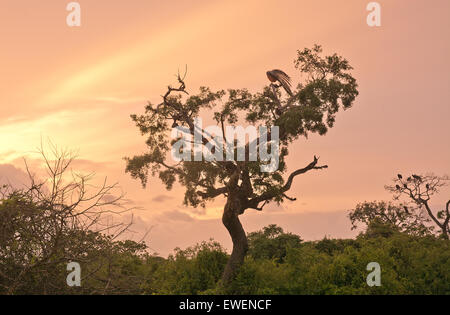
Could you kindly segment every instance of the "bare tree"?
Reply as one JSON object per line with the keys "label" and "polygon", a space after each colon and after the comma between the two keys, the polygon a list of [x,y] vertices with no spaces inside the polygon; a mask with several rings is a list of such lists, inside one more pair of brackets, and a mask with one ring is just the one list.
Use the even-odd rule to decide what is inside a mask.
{"label": "bare tree", "polygon": [[[43,179],[31,172],[26,161],[25,163],[29,178],[29,185],[25,188],[17,188],[9,186],[0,187],[0,276],[3,289],[6,293],[14,294],[23,283],[25,277],[32,277],[40,274],[44,277],[53,267],[63,262],[68,262],[74,259],[81,263],[84,258],[88,256],[89,246],[97,237],[95,232],[102,232],[109,228],[112,240],[128,228],[130,224],[120,223],[112,225],[106,224],[102,219],[105,214],[118,214],[129,210],[122,203],[123,194],[117,184],[108,184],[106,179],[98,186],[93,184],[93,173],[85,175],[75,172],[70,168],[75,158],[74,154],[66,150],[60,150],[51,143],[50,154],[46,153],[42,145],[39,152],[45,165],[46,175]],[[47,283],[43,281],[43,294],[47,289]]]}
{"label": "bare tree", "polygon": [[[440,230],[442,235],[445,239],[449,239],[449,235],[450,231],[449,227],[450,217],[450,200],[448,200],[444,210],[438,211],[433,211],[430,204],[432,197],[438,193],[442,187],[447,186],[450,180],[449,176],[423,175],[412,175],[406,178],[402,174],[398,174],[397,178],[394,181],[394,185],[386,186],[386,189],[394,194],[394,198],[398,200],[403,196],[409,199],[413,204],[417,206],[419,210],[425,210],[425,212],[432,221]],[[413,209],[409,211],[414,211],[414,207]]]}

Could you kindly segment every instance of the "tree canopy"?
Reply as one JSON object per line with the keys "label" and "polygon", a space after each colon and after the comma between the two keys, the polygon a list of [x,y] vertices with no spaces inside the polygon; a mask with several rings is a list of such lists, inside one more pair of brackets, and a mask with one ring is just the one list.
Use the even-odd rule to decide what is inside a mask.
{"label": "tree canopy", "polygon": [[[160,178],[169,190],[177,180],[186,188],[184,201],[186,205],[198,206],[220,195],[228,195],[230,188],[230,183],[234,180],[243,194],[242,212],[248,208],[258,208],[261,203],[272,200],[279,201],[284,200],[295,176],[317,167],[317,158],[307,167],[292,173],[286,180],[282,176],[287,170],[285,159],[288,154],[288,145],[301,136],[307,137],[311,133],[326,134],[329,128],[333,128],[338,110],[350,108],[358,94],[356,81],[349,72],[352,68],[345,59],[335,54],[325,57],[321,57],[322,50],[320,46],[299,51],[295,63],[296,68],[305,75],[305,81],[298,84],[292,96],[283,97],[280,91],[267,85],[262,92],[252,93],[245,89],[234,89],[213,91],[203,86],[198,94],[188,95],[183,77],[179,76],[179,87],[169,87],[160,105],[147,104],[144,115],[132,115],[133,120],[141,132],[147,139],[148,153],[127,159],[127,171],[135,178],[139,178],[145,187],[149,174]],[[193,133],[195,120],[203,109],[212,112],[217,124],[225,134],[225,124],[234,125],[279,126],[281,147],[279,170],[268,174],[260,171],[261,159],[255,162],[247,161],[242,163],[197,161],[186,161],[170,165],[167,158],[170,154],[170,132],[173,122],[186,128]],[[206,146],[214,140],[203,134],[202,144]],[[243,181],[237,184],[237,177]],[[246,148],[248,153],[248,142]]]}

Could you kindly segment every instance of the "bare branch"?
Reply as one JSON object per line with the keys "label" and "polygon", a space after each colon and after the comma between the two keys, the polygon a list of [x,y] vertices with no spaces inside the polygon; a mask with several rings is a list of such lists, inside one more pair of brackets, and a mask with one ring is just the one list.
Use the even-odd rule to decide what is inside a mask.
{"label": "bare branch", "polygon": [[[278,191],[272,190],[264,193],[247,201],[248,208],[258,208],[258,206],[261,202],[268,201],[278,196],[286,197],[285,193],[290,190],[292,184],[295,177],[299,175],[304,174],[312,170],[319,170],[328,168],[328,165],[321,166],[317,166],[319,159],[316,157],[314,157],[314,161],[307,166],[301,169],[296,170],[295,172],[291,173],[285,185]],[[292,199],[291,197],[287,199]]]}

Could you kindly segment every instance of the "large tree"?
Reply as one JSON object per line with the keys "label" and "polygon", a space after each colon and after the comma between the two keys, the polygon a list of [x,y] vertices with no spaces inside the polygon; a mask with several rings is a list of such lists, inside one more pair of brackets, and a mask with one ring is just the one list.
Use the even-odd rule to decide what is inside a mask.
{"label": "large tree", "polygon": [[[288,155],[288,146],[301,136],[306,137],[313,132],[324,136],[334,124],[338,110],[350,108],[358,94],[356,79],[349,73],[352,68],[347,60],[336,54],[322,57],[322,48],[316,45],[312,48],[299,51],[294,65],[305,77],[289,95],[280,90],[280,86],[273,83],[266,87],[260,92],[252,93],[245,89],[234,89],[215,91],[202,87],[197,95],[189,95],[186,89],[185,76],[178,75],[178,87],[169,86],[161,104],[155,106],[149,102],[145,109],[145,114],[131,116],[143,135],[147,137],[148,152],[131,158],[126,158],[127,164],[126,170],[133,178],[140,179],[145,188],[149,175],[158,176],[170,191],[176,181],[185,187],[184,204],[192,206],[205,206],[206,202],[222,195],[226,198],[222,220],[232,239],[233,249],[223,275],[223,284],[228,284],[233,278],[243,261],[248,249],[247,237],[238,217],[250,209],[261,211],[268,202],[280,203],[287,199],[294,200],[286,195],[296,177],[311,171],[328,168],[324,165],[320,165],[317,156],[309,164],[286,175],[287,170],[286,159]],[[196,130],[195,119],[200,116],[202,110],[212,113],[217,126],[221,131],[221,135],[213,135],[202,130],[201,145],[210,150],[213,143],[221,136],[225,143],[236,145],[235,139],[226,139],[226,125],[265,127],[279,126],[279,168],[272,172],[264,172],[261,167],[268,163],[259,157],[255,162],[248,158],[251,145],[249,141],[244,144],[246,160],[241,162],[213,160],[170,162],[171,140],[170,128],[181,127],[193,136]],[[270,142],[275,136],[269,131],[266,135]],[[260,141],[257,146],[268,144]],[[229,148],[226,144],[223,153]]]}

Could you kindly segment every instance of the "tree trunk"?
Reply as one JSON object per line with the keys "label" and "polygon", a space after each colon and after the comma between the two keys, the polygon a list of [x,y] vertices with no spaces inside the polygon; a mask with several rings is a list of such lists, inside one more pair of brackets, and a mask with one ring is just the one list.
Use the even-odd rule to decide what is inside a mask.
{"label": "tree trunk", "polygon": [[239,219],[239,215],[241,214],[240,207],[240,202],[236,199],[230,196],[229,196],[226,204],[224,210],[222,221],[229,233],[232,239],[233,245],[232,253],[225,268],[222,278],[223,285],[226,286],[233,280],[244,261],[245,256],[248,250],[248,243],[246,234]]}
{"label": "tree trunk", "polygon": [[445,225],[441,228],[442,230],[442,236],[445,240],[449,240],[449,236],[447,231],[447,227]]}

